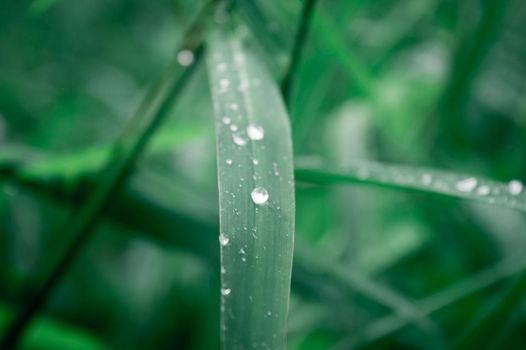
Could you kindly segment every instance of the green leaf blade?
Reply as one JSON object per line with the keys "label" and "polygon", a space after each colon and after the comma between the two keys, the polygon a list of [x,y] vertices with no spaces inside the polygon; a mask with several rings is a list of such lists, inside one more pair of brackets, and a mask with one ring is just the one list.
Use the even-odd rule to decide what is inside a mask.
{"label": "green leaf blade", "polygon": [[214,31],[210,38],[208,65],[215,111],[218,163],[218,174],[220,205],[220,229],[222,284],[222,341],[225,349],[259,348],[284,349],[292,264],[294,229],[294,190],[291,136],[287,113],[275,84],[260,63],[244,49],[239,41],[221,31]]}

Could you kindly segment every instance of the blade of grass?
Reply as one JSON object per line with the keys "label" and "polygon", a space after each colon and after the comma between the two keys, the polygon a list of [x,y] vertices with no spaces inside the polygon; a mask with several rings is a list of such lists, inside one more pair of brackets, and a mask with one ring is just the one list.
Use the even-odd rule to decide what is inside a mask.
{"label": "blade of grass", "polygon": [[[515,256],[506,259],[491,267],[475,274],[453,285],[448,287],[437,293],[416,302],[417,308],[426,315],[430,315],[454,304],[492,285],[505,279],[509,278],[526,269],[526,259],[522,256]],[[370,344],[380,340],[401,330],[410,324],[412,320],[396,315],[391,315],[370,324],[362,331],[357,334],[352,334],[331,350],[365,347]]]}
{"label": "blade of grass", "polygon": [[498,335],[504,332],[514,313],[515,314],[526,299],[526,271],[523,271],[513,282],[511,286],[504,294],[498,302],[489,310],[484,312],[480,319],[471,327],[467,331],[452,348],[454,350],[463,350],[487,348],[492,341],[487,336],[494,334]]}
{"label": "blade of grass", "polygon": [[286,341],[286,330],[292,263],[294,231],[294,187],[291,136],[287,113],[277,88],[260,62],[242,47],[241,43],[224,29],[217,29],[210,34],[208,67],[215,111],[220,211],[220,231],[222,280],[221,335],[223,347],[227,349],[243,349],[258,346],[263,348],[284,349]]}
{"label": "blade of grass", "polygon": [[300,63],[301,57],[310,28],[312,19],[312,17],[317,0],[305,0],[293,43],[290,59],[281,84],[281,91],[286,105],[290,105],[290,100],[292,89],[292,85]]}
{"label": "blade of grass", "polygon": [[361,184],[379,187],[405,190],[465,199],[476,201],[526,212],[526,191],[522,190],[523,184],[516,180],[507,184],[474,176],[439,170],[419,167],[398,165],[370,162],[360,162],[342,169],[316,165],[308,165],[310,161],[303,159],[296,168],[295,175],[297,180],[320,185],[327,185],[340,183],[345,184]]}
{"label": "blade of grass", "polygon": [[[150,90],[133,120],[130,128],[116,144],[114,151],[109,160],[107,167],[101,174],[104,179],[95,189],[78,212],[74,213],[66,224],[61,235],[62,241],[57,246],[57,251],[50,253],[39,272],[38,284],[34,295],[9,324],[0,345],[1,350],[15,348],[27,326],[34,316],[38,312],[49,295],[68,269],[93,231],[100,216],[118,193],[138,158],[155,132],[167,116],[173,101],[179,94],[194,70],[195,64],[193,60],[181,63],[178,57],[158,83]],[[202,55],[202,21],[208,14],[208,4],[184,39],[179,52],[185,51],[197,59]]]}
{"label": "blade of grass", "polygon": [[381,305],[389,307],[395,312],[403,317],[407,317],[414,321],[419,328],[429,337],[435,340],[432,345],[438,345],[442,343],[442,336],[440,330],[436,324],[411,301],[402,296],[396,292],[357,273],[340,265],[338,262],[325,258],[321,258],[319,253],[310,249],[304,244],[296,243],[295,254],[295,261],[301,263],[301,266],[310,268],[310,273],[314,274],[318,273],[326,275],[333,281],[337,281],[340,285],[344,286],[365,296],[369,299],[373,300]]}

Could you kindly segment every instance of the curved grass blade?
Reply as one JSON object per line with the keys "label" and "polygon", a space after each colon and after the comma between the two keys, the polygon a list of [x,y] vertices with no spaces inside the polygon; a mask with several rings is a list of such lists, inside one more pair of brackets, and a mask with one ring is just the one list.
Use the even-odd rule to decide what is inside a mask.
{"label": "curved grass blade", "polygon": [[474,176],[439,170],[419,167],[387,164],[372,162],[360,162],[342,169],[334,168],[316,165],[309,165],[310,161],[305,159],[296,167],[295,174],[297,180],[322,185],[341,183],[353,183],[432,194],[471,200],[526,212],[526,194],[520,181],[515,180],[505,183]]}
{"label": "curved grass blade", "polygon": [[215,110],[220,208],[220,230],[222,282],[221,338],[224,349],[245,349],[257,347],[263,348],[284,349],[286,341],[286,324],[290,290],[294,229],[294,187],[291,136],[287,113],[277,87],[261,64],[242,45],[239,41],[222,28],[210,33],[208,67]]}

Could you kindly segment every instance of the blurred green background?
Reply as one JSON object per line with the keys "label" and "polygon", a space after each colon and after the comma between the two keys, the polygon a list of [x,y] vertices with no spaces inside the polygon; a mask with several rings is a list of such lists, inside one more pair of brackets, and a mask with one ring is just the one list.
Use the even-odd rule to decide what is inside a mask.
{"label": "blurred green background", "polygon": [[[319,0],[290,102],[295,154],[320,157],[339,165],[351,164],[359,160],[377,160],[434,167],[475,174],[499,180],[526,179],[526,2],[519,0],[378,0]],[[60,229],[67,214],[83,200],[86,186],[100,170],[114,140],[122,134],[148,87],[169,63],[185,30],[205,2],[201,1],[71,0],[1,1],[0,7],[0,326],[4,325],[12,310],[26,301],[41,261],[61,241]],[[139,164],[130,181],[65,279],[61,282],[25,339],[26,349],[214,349],[219,347],[218,209],[213,118],[206,72],[202,63]],[[297,184],[297,236],[300,241],[331,261],[391,288],[411,300],[421,300],[498,263],[526,253],[526,218],[520,213],[490,206],[368,187],[315,187]],[[348,339],[392,312],[373,303],[305,264],[295,269],[289,324],[289,349],[349,349]],[[239,1],[239,17],[245,22],[270,68],[278,78],[287,64],[302,1]],[[437,338],[449,345],[505,290],[511,271],[484,290],[473,293],[431,314],[441,329]],[[429,347],[429,336],[412,324],[385,337],[358,342],[362,349],[419,349]],[[493,334],[503,348],[526,349],[526,315],[523,304],[511,320],[505,334]],[[512,261],[516,273],[522,268]]]}

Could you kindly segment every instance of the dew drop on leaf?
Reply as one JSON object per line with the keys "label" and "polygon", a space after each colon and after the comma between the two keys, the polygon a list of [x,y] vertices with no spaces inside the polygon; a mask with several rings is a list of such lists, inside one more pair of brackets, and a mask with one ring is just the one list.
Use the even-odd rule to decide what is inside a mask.
{"label": "dew drop on leaf", "polygon": [[263,127],[253,124],[249,124],[247,128],[247,133],[248,137],[252,140],[260,140],[264,138],[264,131]]}
{"label": "dew drop on leaf", "polygon": [[219,238],[220,245],[223,247],[227,245],[229,243],[229,239],[224,233],[220,233]]}
{"label": "dew drop on leaf", "polygon": [[177,60],[180,65],[185,67],[191,65],[194,61],[194,55],[192,51],[188,50],[184,49],[186,50],[181,50],[177,55]]}
{"label": "dew drop on leaf", "polygon": [[457,182],[456,185],[456,189],[461,192],[465,192],[468,193],[472,191],[476,188],[477,184],[477,179],[473,177],[471,177]]}
{"label": "dew drop on leaf", "polygon": [[522,192],[523,188],[523,183],[517,180],[513,180],[508,183],[508,191],[509,191],[511,195],[518,195]]}
{"label": "dew drop on leaf", "polygon": [[254,203],[257,204],[262,204],[266,203],[269,197],[269,195],[266,189],[261,187],[256,187],[251,193],[251,197]]}
{"label": "dew drop on leaf", "polygon": [[222,118],[222,120],[223,124],[228,125],[231,123],[231,119],[230,118],[225,116],[225,117]]}
{"label": "dew drop on leaf", "polygon": [[476,190],[477,194],[482,195],[480,196],[485,196],[489,194],[490,192],[490,188],[488,186],[484,185],[481,186]]}
{"label": "dew drop on leaf", "polygon": [[421,178],[422,184],[428,186],[426,185],[430,185],[432,181],[432,177],[431,175],[426,173],[427,174],[423,174]]}
{"label": "dew drop on leaf", "polygon": [[246,144],[246,140],[242,137],[238,135],[233,135],[233,139],[234,143],[240,146],[244,146]]}
{"label": "dew drop on leaf", "polygon": [[234,162],[230,159],[228,159],[225,161],[227,165],[230,165]]}
{"label": "dew drop on leaf", "polygon": [[226,296],[230,295],[231,291],[231,289],[229,288],[222,288],[221,290],[221,294],[222,296]]}

